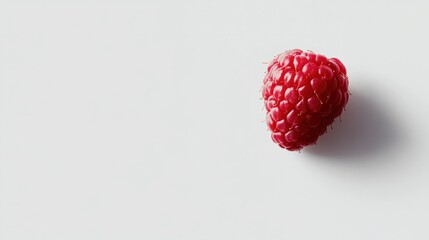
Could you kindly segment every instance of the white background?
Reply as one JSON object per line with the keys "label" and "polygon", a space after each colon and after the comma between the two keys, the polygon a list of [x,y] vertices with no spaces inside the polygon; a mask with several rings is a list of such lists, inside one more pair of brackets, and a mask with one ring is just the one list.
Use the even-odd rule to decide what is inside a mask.
{"label": "white background", "polygon": [[[423,1],[251,1],[38,1],[0,1],[0,240],[29,239],[175,239],[247,239],[331,239],[429,239],[429,137],[428,5]],[[352,96],[342,119],[314,146],[299,152],[287,152],[272,143],[266,126],[260,90],[267,62],[276,54],[291,48],[307,49],[341,59],[348,68]]]}

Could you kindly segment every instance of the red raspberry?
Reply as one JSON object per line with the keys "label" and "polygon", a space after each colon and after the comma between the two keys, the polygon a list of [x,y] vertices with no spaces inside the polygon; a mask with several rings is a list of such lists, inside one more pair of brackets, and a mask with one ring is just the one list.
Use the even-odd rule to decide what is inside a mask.
{"label": "red raspberry", "polygon": [[349,98],[348,85],[348,79],[344,65],[338,59],[334,58],[327,59],[325,56],[308,51],[307,52],[297,49],[278,54],[270,63],[264,80],[263,93],[262,93],[267,113],[267,124],[271,132],[272,140],[281,147],[293,151],[299,150],[308,145],[316,143],[318,137],[326,132],[327,127],[333,123],[335,118],[340,116]]}

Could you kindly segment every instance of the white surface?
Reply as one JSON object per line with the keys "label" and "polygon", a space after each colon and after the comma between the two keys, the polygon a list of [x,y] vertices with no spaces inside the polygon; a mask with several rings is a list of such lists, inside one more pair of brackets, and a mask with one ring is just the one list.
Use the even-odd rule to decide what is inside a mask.
{"label": "white surface", "polygon": [[[396,3],[392,1],[233,1],[194,2],[188,1],[110,1],[0,1],[0,240],[25,239],[248,239],[339,239],[429,239],[429,180],[428,141],[429,73],[427,69],[429,48],[427,4],[423,1]],[[272,143],[266,129],[259,92],[267,62],[276,54],[290,48],[302,48],[340,58],[348,67],[352,97],[342,119],[318,144],[299,153],[282,150]]]}

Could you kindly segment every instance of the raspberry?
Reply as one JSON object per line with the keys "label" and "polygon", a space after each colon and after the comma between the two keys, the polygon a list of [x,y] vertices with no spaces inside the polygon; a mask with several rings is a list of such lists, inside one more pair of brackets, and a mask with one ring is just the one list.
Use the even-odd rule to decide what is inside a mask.
{"label": "raspberry", "polygon": [[335,118],[340,116],[349,99],[348,84],[348,79],[345,66],[338,59],[334,58],[329,59],[322,55],[311,52],[294,49],[277,55],[270,63],[263,82],[264,84],[262,93],[267,114],[267,124],[271,133],[272,140],[281,147],[293,151],[297,151],[308,145],[315,144],[318,138],[326,132],[327,127],[333,123]]}

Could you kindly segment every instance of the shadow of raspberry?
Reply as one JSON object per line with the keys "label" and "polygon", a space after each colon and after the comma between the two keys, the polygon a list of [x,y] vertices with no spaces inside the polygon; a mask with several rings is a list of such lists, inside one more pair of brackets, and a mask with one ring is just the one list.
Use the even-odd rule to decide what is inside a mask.
{"label": "shadow of raspberry", "polygon": [[303,152],[312,154],[334,160],[348,160],[357,159],[361,160],[370,159],[378,155],[382,158],[382,153],[400,146],[402,137],[398,127],[394,124],[394,118],[389,112],[387,107],[382,105],[379,99],[374,98],[374,95],[369,92],[353,91],[348,104],[340,119],[336,119],[332,127],[328,127],[328,132],[320,137],[315,145],[306,147]]}

